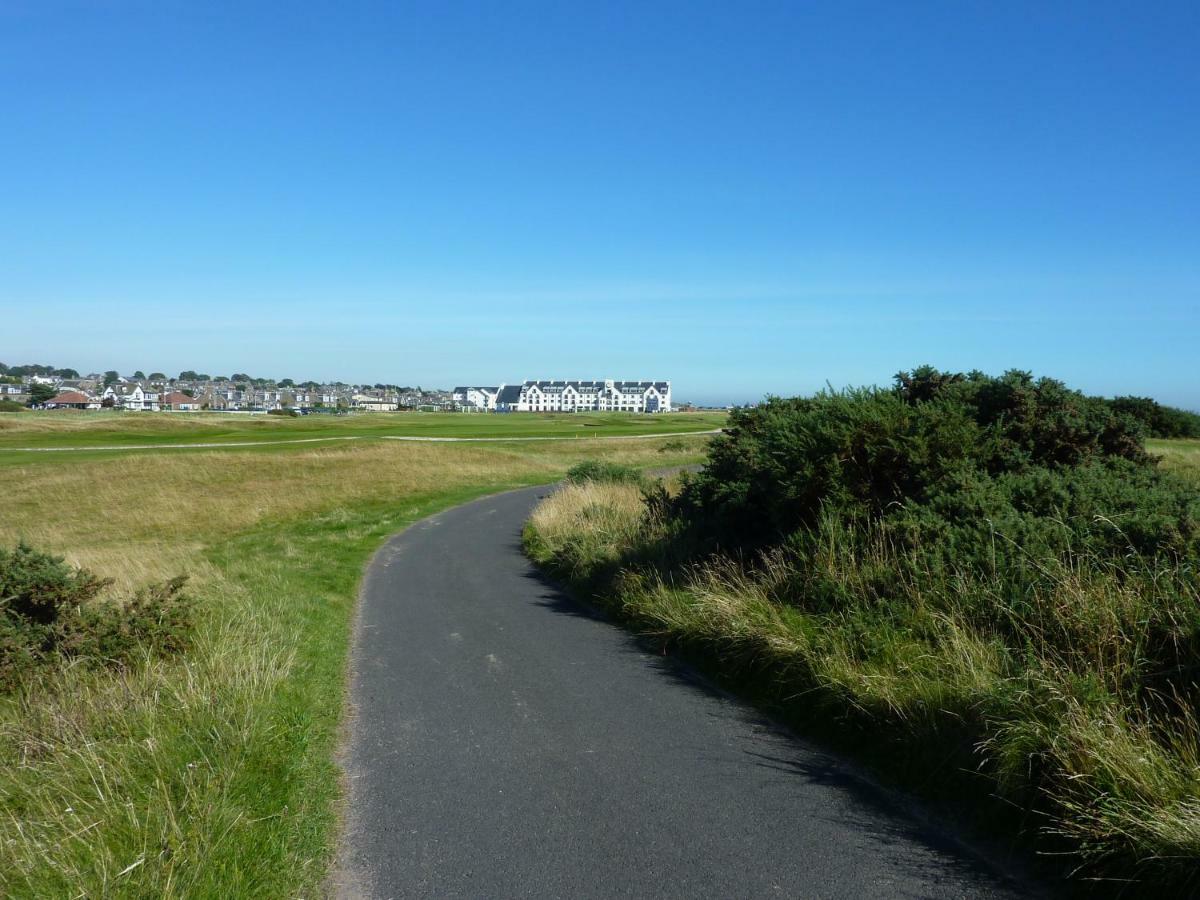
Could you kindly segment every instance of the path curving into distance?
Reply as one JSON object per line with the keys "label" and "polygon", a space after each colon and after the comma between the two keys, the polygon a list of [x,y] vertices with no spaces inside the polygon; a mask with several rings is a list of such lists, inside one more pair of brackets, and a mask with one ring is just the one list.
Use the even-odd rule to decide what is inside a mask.
{"label": "path curving into distance", "polygon": [[647,652],[636,640],[544,582],[521,552],[519,532],[545,487],[499,494],[425,519],[391,539],[372,559],[363,585],[352,662],[350,725],[342,759],[349,796],[334,888],[339,897],[600,897],[1011,898],[1029,894],[938,832],[917,822],[881,789],[709,685],[673,660]]}
{"label": "path curving into distance", "polygon": [[633,440],[719,434],[723,429],[645,434],[601,435],[578,434],[545,436],[477,437],[378,435],[327,436],[323,437],[217,442],[99,445],[56,447],[0,447],[0,452],[8,451],[39,453],[44,452],[101,451],[238,448],[337,441],[371,440],[375,439],[427,443],[525,442],[534,441],[611,440]]}

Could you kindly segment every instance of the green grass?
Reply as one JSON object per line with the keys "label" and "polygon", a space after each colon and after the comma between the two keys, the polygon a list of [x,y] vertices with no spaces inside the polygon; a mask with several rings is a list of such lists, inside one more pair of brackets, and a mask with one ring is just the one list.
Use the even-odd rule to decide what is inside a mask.
{"label": "green grass", "polygon": [[108,459],[66,453],[72,462],[10,464],[6,469],[6,507],[0,538],[9,543],[21,537],[117,580],[117,590],[185,571],[200,605],[196,646],[182,659],[149,659],[123,673],[67,668],[0,702],[0,895],[13,896],[295,897],[321,895],[335,845],[339,772],[335,757],[342,715],[350,627],[359,582],[368,558],[388,535],[433,512],[497,490],[555,480],[581,460],[595,457],[633,466],[665,466],[698,460],[706,438],[692,437],[660,453],[668,438],[639,441],[566,440],[517,444],[415,444],[383,441],[143,455]]}
{"label": "green grass", "polygon": [[179,413],[46,411],[22,414],[0,414],[0,451],[29,447],[52,448],[151,445],[167,447],[173,444],[344,438],[367,439],[388,436],[447,437],[569,437],[626,436],[711,430],[722,426],[725,413],[674,413],[667,415],[639,415],[618,413],[564,414],[363,413],[343,416],[315,415],[296,417],[210,413]]}

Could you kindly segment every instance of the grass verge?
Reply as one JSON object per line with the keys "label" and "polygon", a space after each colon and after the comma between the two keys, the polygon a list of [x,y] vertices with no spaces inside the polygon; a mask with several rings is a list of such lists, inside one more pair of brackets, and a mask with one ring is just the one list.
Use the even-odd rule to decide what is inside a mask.
{"label": "grass verge", "polygon": [[[1133,556],[1118,570],[1096,566],[1060,567],[1047,558],[1047,582],[997,630],[989,621],[1005,587],[998,578],[928,570],[921,554],[906,555],[892,544],[824,522],[803,554],[785,546],[768,549],[753,560],[720,554],[697,556],[678,552],[679,537],[659,500],[628,482],[582,481],[569,484],[538,505],[524,531],[525,548],[535,562],[632,629],[678,652],[772,711],[856,754],[897,783],[934,797],[994,836],[1023,833],[1017,843],[1053,853],[1047,874],[1076,876],[1087,894],[1106,883],[1118,893],[1134,884],[1191,897],[1200,883],[1200,724],[1190,700],[1160,687],[1188,674],[1147,670],[1156,640],[1195,640],[1177,613],[1200,602],[1194,571],[1144,570]],[[1168,469],[1200,483],[1188,442],[1163,442],[1154,448]]]}
{"label": "grass verge", "polygon": [[66,666],[0,700],[0,892],[12,896],[313,896],[320,893],[334,847],[337,772],[334,755],[341,715],[351,616],[364,563],[389,534],[426,515],[489,492],[555,480],[585,458],[638,466],[670,465],[699,459],[704,437],[660,453],[662,441],[569,441],[506,445],[421,445],[374,441],[282,453],[221,451],[157,454],[65,464],[8,466],[0,540],[23,540],[115,580],[117,591],[184,573],[198,604],[194,645],[184,657],[139,659],[116,673]]}

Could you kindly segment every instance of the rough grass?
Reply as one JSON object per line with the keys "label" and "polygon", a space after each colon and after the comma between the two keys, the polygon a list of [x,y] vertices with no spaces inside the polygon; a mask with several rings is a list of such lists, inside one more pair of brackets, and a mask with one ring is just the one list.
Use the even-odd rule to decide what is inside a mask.
{"label": "rough grass", "polygon": [[[998,576],[928,571],[889,545],[824,522],[820,546],[802,558],[779,546],[748,566],[745,560],[717,557],[680,567],[670,559],[671,532],[635,486],[617,484],[569,484],[538,505],[526,529],[525,546],[535,560],[602,604],[630,626],[688,653],[790,717],[856,736],[874,762],[904,770],[907,783],[945,789],[988,807],[990,794],[1034,813],[1030,827],[1041,847],[1071,852],[1080,877],[1117,875],[1191,895],[1200,885],[1200,730],[1192,697],[1156,692],[1146,664],[1151,639],[1196,640],[1186,622],[1173,617],[1200,604],[1200,584],[1194,573],[1147,569],[1133,557],[1113,567],[1040,561],[1054,577],[1019,608],[998,609],[1005,592]],[[1200,482],[1200,442],[1155,442],[1168,468]],[[830,585],[830,599],[796,597],[797,585]]]}
{"label": "rough grass", "polygon": [[495,490],[555,480],[584,458],[657,466],[696,460],[706,439],[697,436],[676,452],[659,453],[662,440],[476,445],[359,442],[274,453],[262,450],[159,453],[66,463],[6,465],[0,542],[21,539],[117,580],[119,590],[185,572],[199,603],[197,645],[180,660],[145,660],[118,674],[67,668],[0,700],[0,891],[6,896],[312,896],[321,893],[335,833],[338,772],[334,760],[352,611],[364,562],[388,534],[431,512]]}

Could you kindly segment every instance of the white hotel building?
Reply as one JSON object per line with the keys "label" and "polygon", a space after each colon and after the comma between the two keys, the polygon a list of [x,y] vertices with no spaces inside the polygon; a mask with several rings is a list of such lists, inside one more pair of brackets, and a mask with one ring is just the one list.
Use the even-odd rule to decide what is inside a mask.
{"label": "white hotel building", "polygon": [[671,387],[669,381],[604,381],[526,381],[520,384],[491,387],[456,387],[453,400],[461,407],[468,410],[536,412],[579,412],[612,411],[639,413],[671,412]]}

